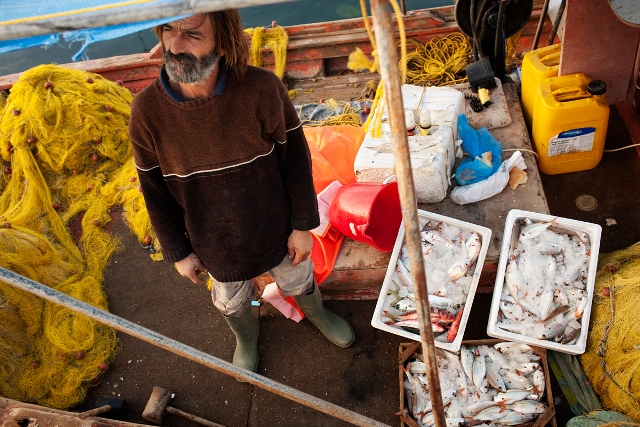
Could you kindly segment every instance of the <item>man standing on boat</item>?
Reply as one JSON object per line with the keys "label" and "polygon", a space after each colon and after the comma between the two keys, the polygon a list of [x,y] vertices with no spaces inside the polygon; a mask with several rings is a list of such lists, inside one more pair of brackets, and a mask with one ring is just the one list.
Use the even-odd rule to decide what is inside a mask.
{"label": "man standing on boat", "polygon": [[292,296],[307,318],[332,342],[341,347],[348,347],[356,340],[351,326],[339,316],[323,307],[321,296],[313,275],[313,265],[309,257],[313,241],[310,230],[319,225],[317,201],[312,179],[311,159],[300,121],[285,86],[272,72],[247,65],[249,48],[237,9],[189,17],[154,28],[162,44],[164,66],[160,77],[135,97],[132,104],[129,131],[140,183],[151,221],[162,248],[164,259],[173,263],[180,274],[196,283],[205,283],[201,275],[208,272],[213,279],[211,294],[214,305],[223,315],[236,337],[236,347],[233,358],[234,365],[256,372],[258,367],[258,320],[251,312],[254,289],[251,279],[267,271],[274,278],[283,295]]}

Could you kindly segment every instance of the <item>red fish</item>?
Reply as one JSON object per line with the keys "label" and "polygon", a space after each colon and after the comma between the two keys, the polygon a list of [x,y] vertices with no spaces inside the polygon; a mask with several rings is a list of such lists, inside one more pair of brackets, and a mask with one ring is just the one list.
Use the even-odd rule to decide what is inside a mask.
{"label": "red fish", "polygon": [[447,341],[452,343],[457,335],[457,334],[460,324],[462,315],[464,310],[464,306],[462,306],[456,316],[455,319],[451,325],[447,334]]}

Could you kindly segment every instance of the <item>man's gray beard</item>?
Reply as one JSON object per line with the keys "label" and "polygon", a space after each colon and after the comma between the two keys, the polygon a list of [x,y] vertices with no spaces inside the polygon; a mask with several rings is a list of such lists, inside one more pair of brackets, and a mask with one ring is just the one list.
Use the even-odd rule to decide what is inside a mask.
{"label": "man's gray beard", "polygon": [[[167,51],[163,47],[163,58],[166,72],[170,80],[177,83],[188,84],[199,86],[204,85],[218,63],[219,57],[215,48],[206,58],[202,59],[189,54],[181,54],[175,55]],[[175,56],[188,60],[186,61],[178,61]]]}

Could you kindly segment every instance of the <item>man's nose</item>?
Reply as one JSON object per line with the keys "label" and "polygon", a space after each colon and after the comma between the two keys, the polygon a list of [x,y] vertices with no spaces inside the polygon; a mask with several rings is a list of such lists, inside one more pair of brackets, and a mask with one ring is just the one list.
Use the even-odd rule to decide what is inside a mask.
{"label": "man's nose", "polygon": [[167,48],[171,53],[176,54],[184,53],[188,52],[185,37],[179,34],[173,38]]}

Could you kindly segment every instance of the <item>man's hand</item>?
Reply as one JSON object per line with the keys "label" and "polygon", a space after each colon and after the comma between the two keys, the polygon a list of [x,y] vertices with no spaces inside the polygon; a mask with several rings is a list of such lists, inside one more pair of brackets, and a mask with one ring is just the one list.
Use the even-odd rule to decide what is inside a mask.
{"label": "man's hand", "polygon": [[202,284],[206,284],[206,281],[202,278],[198,276],[203,273],[207,273],[206,269],[197,255],[193,252],[182,260],[175,263],[175,267],[181,276],[191,279],[193,283]]}
{"label": "man's hand", "polygon": [[313,244],[313,238],[310,231],[293,230],[288,240],[287,246],[288,246],[288,257],[293,260],[291,265],[294,266],[307,259],[310,255]]}

